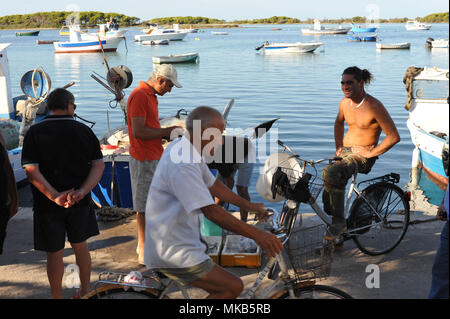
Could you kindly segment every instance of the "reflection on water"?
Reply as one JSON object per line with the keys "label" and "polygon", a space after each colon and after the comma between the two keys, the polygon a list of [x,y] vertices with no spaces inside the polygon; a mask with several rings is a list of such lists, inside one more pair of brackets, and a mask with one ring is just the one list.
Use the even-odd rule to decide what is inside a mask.
{"label": "reflection on water", "polygon": [[420,211],[426,214],[435,216],[445,194],[445,189],[446,185],[443,185],[432,179],[432,177],[422,168],[413,168],[410,172],[410,182],[406,186],[411,193],[411,199],[410,203],[411,207],[411,211]]}

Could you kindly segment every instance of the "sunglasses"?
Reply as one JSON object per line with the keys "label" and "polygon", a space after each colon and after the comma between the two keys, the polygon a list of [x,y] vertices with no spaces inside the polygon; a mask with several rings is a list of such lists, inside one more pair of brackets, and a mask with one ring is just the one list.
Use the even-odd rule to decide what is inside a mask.
{"label": "sunglasses", "polygon": [[73,105],[74,111],[77,107],[77,105],[73,102],[70,103]]}
{"label": "sunglasses", "polygon": [[349,81],[341,81],[341,85],[352,85],[354,82],[351,80],[347,80]]}

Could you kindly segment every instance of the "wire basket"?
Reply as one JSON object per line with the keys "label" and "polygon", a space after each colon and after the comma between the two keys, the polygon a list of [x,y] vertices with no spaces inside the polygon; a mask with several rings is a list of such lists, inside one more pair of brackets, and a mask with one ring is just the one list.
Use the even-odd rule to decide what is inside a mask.
{"label": "wire basket", "polygon": [[[274,190],[280,195],[287,199],[291,199],[300,202],[307,202],[312,197],[315,201],[323,189],[323,181],[317,177],[317,174],[312,175],[308,173],[303,173],[297,169],[282,167],[278,167],[279,172],[277,171],[274,176],[272,181]],[[281,173],[286,174],[283,177]]]}
{"label": "wire basket", "polygon": [[331,266],[333,257],[334,247],[333,243],[323,239],[326,231],[325,225],[319,225],[308,227],[299,227],[293,230],[290,236],[287,247],[287,253],[293,270],[298,280],[322,279],[328,277],[331,271]]}

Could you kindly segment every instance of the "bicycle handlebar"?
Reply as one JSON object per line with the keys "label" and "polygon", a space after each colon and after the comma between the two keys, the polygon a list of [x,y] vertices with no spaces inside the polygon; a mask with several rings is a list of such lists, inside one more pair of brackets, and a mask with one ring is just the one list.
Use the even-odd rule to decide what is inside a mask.
{"label": "bicycle handlebar", "polygon": [[342,160],[342,157],[341,157],[326,158],[313,161],[315,160],[305,160],[303,159],[297,154],[288,146],[283,142],[281,140],[277,140],[278,145],[279,145],[290,152],[292,155],[294,157],[312,166],[323,162],[326,161],[338,161]]}

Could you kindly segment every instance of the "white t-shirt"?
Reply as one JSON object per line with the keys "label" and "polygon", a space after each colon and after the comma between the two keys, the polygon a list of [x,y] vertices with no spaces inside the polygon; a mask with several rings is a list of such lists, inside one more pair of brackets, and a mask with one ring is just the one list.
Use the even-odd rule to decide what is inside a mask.
{"label": "white t-shirt", "polygon": [[164,152],[159,162],[152,181],[147,200],[145,215],[146,220],[145,253],[144,260],[147,268],[177,268],[192,267],[210,258],[205,252],[206,247],[201,241],[200,225],[202,212],[200,208],[214,204],[214,201],[209,189],[215,183],[215,177],[210,171],[204,160],[186,137],[181,137],[170,143]]}

